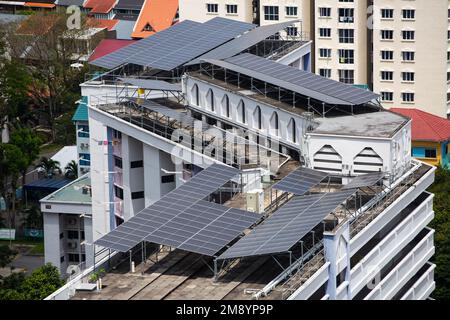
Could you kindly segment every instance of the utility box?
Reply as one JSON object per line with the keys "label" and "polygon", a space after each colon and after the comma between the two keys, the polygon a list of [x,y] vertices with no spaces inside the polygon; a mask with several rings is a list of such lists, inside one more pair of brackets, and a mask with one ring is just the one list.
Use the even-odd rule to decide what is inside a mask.
{"label": "utility box", "polygon": [[264,213],[264,207],[265,209],[264,202],[264,190],[260,189],[258,189],[247,193],[246,195],[247,205],[247,211],[258,213]]}

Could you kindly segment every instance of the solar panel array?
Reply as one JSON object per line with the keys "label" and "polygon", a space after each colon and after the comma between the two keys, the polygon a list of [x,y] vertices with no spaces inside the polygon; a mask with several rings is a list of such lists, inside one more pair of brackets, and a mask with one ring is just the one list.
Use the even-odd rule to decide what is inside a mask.
{"label": "solar panel array", "polygon": [[227,59],[223,60],[225,61],[205,59],[205,61],[266,82],[292,91],[328,104],[345,105],[360,105],[371,101],[380,97],[371,91],[365,90],[349,85],[319,76],[313,73],[308,72],[289,66],[285,65],[248,53],[244,53]]}
{"label": "solar panel array", "polygon": [[348,189],[352,189],[370,186],[372,186],[379,182],[381,180],[382,180],[385,174],[382,172],[377,172],[375,173],[371,173],[358,176],[354,178],[346,185],[341,189],[345,190]]}
{"label": "solar panel array", "polygon": [[239,170],[219,164],[213,164],[193,177],[183,185],[167,194],[152,205],[144,209],[135,216],[131,218],[106,235],[96,241],[95,244],[121,252],[126,252],[135,246],[146,237],[169,221],[172,217],[166,213],[169,209],[182,211],[196,202],[204,198],[221,187],[233,177],[238,174]]}
{"label": "solar panel array", "polygon": [[298,195],[302,195],[309,191],[312,187],[318,184],[328,176],[328,174],[320,171],[313,170],[308,168],[301,167],[296,170],[292,172],[278,183],[274,184],[273,188],[279,190],[284,191]]}
{"label": "solar panel array", "polygon": [[297,20],[287,22],[267,25],[258,27],[249,31],[241,36],[234,39],[228,42],[190,62],[186,65],[191,65],[200,63],[203,59],[225,59],[233,56],[242,52],[247,49],[272,36],[290,26],[294,23],[299,21]]}
{"label": "solar panel array", "polygon": [[169,28],[137,42],[91,62],[92,64],[109,69],[115,68],[121,65],[130,63],[146,67],[169,71],[174,69],[192,60],[255,27],[255,25],[223,18],[217,17],[204,23],[200,23],[187,20],[181,22]]}
{"label": "solar panel array", "polygon": [[353,194],[356,190],[346,190],[341,192],[309,195],[295,197],[270,217],[262,224],[258,226],[218,257],[218,259],[227,259],[285,252],[291,248],[316,226],[329,214]]}
{"label": "solar panel array", "polygon": [[170,219],[150,234],[143,239],[146,241],[166,245],[176,248],[205,255],[212,256],[219,251],[246,229],[252,225],[261,218],[261,215],[227,207],[214,203],[201,200],[190,206],[182,208],[172,206],[161,212],[161,210],[154,210],[152,217],[163,214],[165,218],[169,217]]}

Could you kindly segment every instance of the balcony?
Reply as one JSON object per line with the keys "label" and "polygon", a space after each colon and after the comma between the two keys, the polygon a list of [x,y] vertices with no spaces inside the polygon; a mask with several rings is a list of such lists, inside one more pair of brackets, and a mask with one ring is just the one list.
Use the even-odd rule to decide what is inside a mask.
{"label": "balcony", "polygon": [[356,295],[365,285],[371,281],[386,264],[390,261],[423,229],[429,224],[434,217],[433,206],[433,197],[435,196],[430,194],[428,198],[419,206],[392,231],[382,239],[382,241],[371,250],[351,271],[351,277],[352,281],[350,285],[352,296]]}
{"label": "balcony", "polygon": [[434,230],[428,229],[425,237],[407,254],[405,258],[401,260],[387,276],[383,278],[381,282],[363,299],[365,300],[391,300],[397,292],[422,268],[433,255],[435,250],[434,245]]}
{"label": "balcony", "polygon": [[419,278],[413,285],[405,294],[401,296],[400,300],[424,300],[428,298],[435,288],[434,274],[434,270],[436,265],[429,263],[427,263],[425,267],[425,272],[419,276]]}

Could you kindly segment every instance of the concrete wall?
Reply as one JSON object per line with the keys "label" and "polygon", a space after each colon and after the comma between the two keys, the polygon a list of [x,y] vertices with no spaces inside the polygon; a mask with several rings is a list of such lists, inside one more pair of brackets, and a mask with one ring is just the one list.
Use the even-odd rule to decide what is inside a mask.
{"label": "concrete wall", "polygon": [[43,212],[44,224],[44,236],[45,258],[45,263],[50,263],[56,267],[60,270],[66,270],[67,266],[66,261],[61,264],[61,256],[63,244],[63,239],[60,239],[60,234],[63,229],[63,220],[61,215],[57,213],[47,213]]}
{"label": "concrete wall", "polygon": [[[180,20],[192,20],[198,22],[204,22],[218,16],[234,20],[251,23],[253,22],[253,9],[252,4],[253,0],[216,0],[212,1],[208,0],[179,0],[179,10]],[[234,4],[238,5],[238,9],[237,14],[233,14],[227,13],[226,6],[228,4]],[[218,4],[218,13],[207,13],[207,3]]]}

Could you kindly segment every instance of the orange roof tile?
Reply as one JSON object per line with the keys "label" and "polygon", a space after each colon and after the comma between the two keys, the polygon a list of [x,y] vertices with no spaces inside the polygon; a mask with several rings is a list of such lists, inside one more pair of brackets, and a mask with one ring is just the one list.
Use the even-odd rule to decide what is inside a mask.
{"label": "orange roof tile", "polygon": [[105,14],[110,12],[116,4],[117,0],[87,0],[83,7],[92,9],[90,13],[103,13]]}
{"label": "orange roof tile", "polygon": [[29,7],[34,7],[49,8],[53,8],[57,5],[51,3],[47,3],[31,2],[27,2],[23,5]]}
{"label": "orange roof tile", "polygon": [[176,15],[178,8],[178,0],[145,0],[144,4],[141,10],[141,12],[135,25],[132,35],[133,38],[145,38],[155,33],[163,30],[173,25]]}

